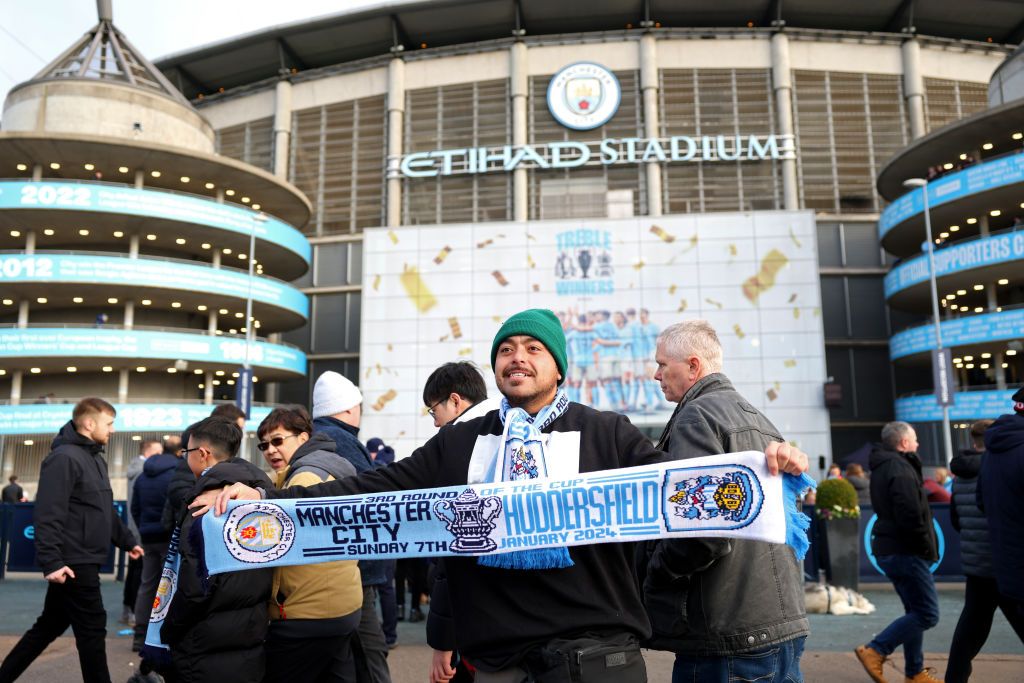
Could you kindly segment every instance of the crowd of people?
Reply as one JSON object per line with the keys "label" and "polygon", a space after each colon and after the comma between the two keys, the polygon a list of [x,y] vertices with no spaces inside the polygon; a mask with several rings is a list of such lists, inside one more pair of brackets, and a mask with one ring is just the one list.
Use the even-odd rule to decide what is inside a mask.
{"label": "crowd of people", "polygon": [[[256,428],[264,468],[238,457],[246,416],[232,405],[218,406],[209,417],[189,427],[177,442],[147,442],[131,468],[130,527],[114,514],[103,449],[113,431],[115,409],[99,397],[80,400],[41,467],[36,515],[37,557],[49,585],[41,616],[0,664],[0,683],[15,680],[68,625],[74,630],[84,681],[110,681],[104,646],[106,617],[99,588],[99,569],[112,543],[140,562],[133,608],[140,680],[389,682],[388,651],[396,644],[396,620],[424,621],[432,655],[422,674],[433,683],[473,680],[483,683],[646,682],[641,646],[675,653],[672,681],[802,680],[801,659],[810,627],[804,609],[802,570],[790,546],[740,539],[694,538],[575,546],[552,553],[527,550],[481,559],[462,556],[402,560],[337,560],[311,565],[256,569],[205,576],[198,523],[202,514],[224,514],[230,500],[329,497],[507,481],[510,471],[495,464],[516,456],[559,476],[750,450],[764,451],[770,474],[806,472],[808,458],[734,388],[725,374],[721,343],[712,325],[698,319],[671,325],[646,342],[623,331],[618,347],[648,349],[660,399],[675,407],[655,445],[618,412],[595,410],[566,395],[598,387],[619,410],[641,391],[593,385],[571,360],[575,334],[595,335],[580,343],[597,365],[611,335],[598,328],[608,322],[622,332],[630,319],[647,326],[646,313],[568,315],[533,308],[507,318],[493,340],[490,357],[499,396],[489,398],[480,369],[468,362],[444,363],[428,377],[421,399],[439,432],[399,462],[380,438],[360,441],[363,394],[349,379],[330,371],[316,378],[311,407],[278,406]],[[1022,636],[1024,553],[1024,389],[1016,395],[1016,414],[978,428],[988,452],[967,454],[953,464],[956,523],[963,532],[968,581],[965,606],[951,652],[949,680],[966,680],[998,606]],[[882,442],[870,455],[870,480],[861,468],[847,468],[846,479],[863,479],[877,513],[874,552],[908,612],[856,652],[873,681],[885,683],[884,661],[902,644],[908,682],[937,681],[924,666],[920,635],[939,620],[930,565],[938,555],[913,427],[897,421],[883,428]],[[158,590],[165,560],[175,547],[181,562],[173,597]],[[164,650],[153,648],[150,614],[163,617],[153,622]],[[634,363],[631,378],[648,376]]]}

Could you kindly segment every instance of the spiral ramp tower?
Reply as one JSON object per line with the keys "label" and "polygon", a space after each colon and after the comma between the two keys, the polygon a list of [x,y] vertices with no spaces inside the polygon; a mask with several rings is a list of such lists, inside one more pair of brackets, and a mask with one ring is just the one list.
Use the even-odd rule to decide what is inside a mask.
{"label": "spiral ramp tower", "polygon": [[[1019,48],[994,72],[989,87],[989,108],[931,132],[892,158],[878,176],[879,193],[891,203],[881,215],[878,229],[882,247],[896,259],[883,287],[894,323],[889,349],[897,383],[896,418],[916,424],[935,443],[941,443],[941,410],[932,391],[931,353],[938,346],[931,314],[929,264],[925,234],[925,191],[930,212],[942,345],[951,351],[955,383],[954,404],[949,410],[955,444],[967,445],[967,431],[973,421],[1011,412],[1010,396],[1024,381],[1024,122],[1024,52]],[[907,179],[927,178],[926,187],[908,187]]]}
{"label": "spiral ramp tower", "polygon": [[[256,167],[215,154],[213,128],[112,23],[109,0],[99,0],[99,23],[32,79],[12,89],[4,104],[0,149],[0,429],[3,477],[16,473],[30,493],[53,435],[70,417],[72,404],[85,395],[103,396],[117,407],[116,433],[107,451],[116,494],[127,459],[136,454],[139,440],[177,433],[210,412],[213,402],[233,400],[239,369],[249,359],[255,377],[253,414],[247,426],[249,436],[276,396],[276,382],[306,375],[305,353],[279,341],[278,334],[304,325],[310,312],[306,295],[288,283],[308,271],[311,247],[300,231],[310,216],[310,202],[290,183]],[[251,296],[251,319],[246,319],[247,302]],[[251,346],[245,339],[251,323]]]}

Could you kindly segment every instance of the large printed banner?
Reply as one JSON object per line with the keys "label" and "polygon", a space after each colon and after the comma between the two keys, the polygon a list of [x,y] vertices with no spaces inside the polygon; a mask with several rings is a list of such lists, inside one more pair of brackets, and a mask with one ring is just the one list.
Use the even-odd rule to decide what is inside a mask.
{"label": "large printed banner", "polygon": [[385,438],[401,458],[436,433],[422,400],[423,383],[435,368],[448,361],[471,360],[481,368],[493,397],[497,395],[489,362],[493,336],[507,316],[530,307],[549,308],[559,315],[568,340],[568,368],[565,389],[572,401],[627,414],[633,423],[659,431],[673,410],[654,379],[655,339],[666,326],[686,319],[705,318],[714,325],[724,349],[724,372],[751,403],[766,414],[787,437],[812,456],[830,455],[829,424],[821,393],[826,377],[814,219],[811,212],[752,212],[623,219],[599,219],[380,228],[365,231],[360,384],[366,398],[361,434]]}
{"label": "large printed banner", "polygon": [[[944,347],[951,347],[1024,338],[1024,310],[1008,311],[978,315],[941,322],[940,328]],[[898,333],[890,339],[890,358],[895,359],[935,349],[934,325],[929,324],[909,329]]]}
{"label": "large printed banner", "polygon": [[246,273],[230,269],[160,260],[106,256],[47,254],[10,254],[0,256],[0,284],[13,282],[78,283],[94,285],[126,285],[192,292],[196,291],[246,299],[251,288],[253,301],[280,307],[308,317],[309,306],[308,299],[301,291],[281,281],[261,276],[250,278]]}
{"label": "large printed banner", "polygon": [[977,193],[1024,182],[1024,155],[1015,154],[1009,156],[977,164],[957,172],[951,173],[929,183],[927,187],[915,189],[898,198],[883,211],[879,223],[879,237],[883,238],[886,233],[900,223],[923,212],[924,208],[924,189],[928,190],[928,201],[931,208]]}
{"label": "large printed banner", "polygon": [[[154,404],[114,404],[116,412],[115,429],[119,431],[138,432],[158,432],[179,433],[190,425],[209,416],[214,406],[203,404]],[[55,434],[71,419],[74,404],[33,404],[0,406],[0,435]],[[246,431],[253,432],[270,411],[269,407],[253,407],[251,417],[246,423]]]}
{"label": "large printed banner", "polygon": [[265,221],[256,221],[252,210],[199,197],[107,184],[75,181],[63,182],[51,182],[2,181],[0,185],[0,209],[13,209],[66,210],[120,214],[185,222],[248,235],[254,230],[258,239],[274,243],[297,254],[309,263],[312,249],[305,237],[292,226],[272,216],[267,216]]}
{"label": "large printed banner", "polygon": [[[139,330],[64,328],[0,328],[0,357],[91,357],[175,360],[232,364],[241,364],[246,359],[246,344],[243,339],[227,338],[197,334]],[[286,371],[301,376],[306,373],[306,356],[296,348],[254,340],[249,353],[251,363],[257,367]]]}
{"label": "large printed banner", "polygon": [[[958,392],[954,394],[955,404],[948,409],[950,418],[956,420],[974,420],[992,418],[1011,412],[1013,403],[1011,399],[1014,389],[1003,391],[980,391]],[[895,399],[895,419],[908,422],[934,422],[942,420],[942,412],[933,394]]]}
{"label": "large printed banner", "polygon": [[259,567],[318,563],[342,559],[384,559],[427,556],[478,556],[521,550],[685,536],[745,538],[782,544],[787,542],[786,491],[794,500],[799,490],[814,484],[808,477],[769,476],[763,453],[753,451],[590,473],[563,480],[544,479],[328,498],[234,502],[223,517],[206,514],[201,523],[206,565],[211,574]]}
{"label": "large printed banner", "polygon": [[[953,273],[1015,261],[1024,260],[1024,230],[973,240],[961,244],[937,248],[934,254],[936,277],[940,278]],[[894,294],[914,285],[929,281],[929,267],[928,258],[926,254],[905,261],[893,269],[886,275],[884,283],[885,297],[889,298]]]}

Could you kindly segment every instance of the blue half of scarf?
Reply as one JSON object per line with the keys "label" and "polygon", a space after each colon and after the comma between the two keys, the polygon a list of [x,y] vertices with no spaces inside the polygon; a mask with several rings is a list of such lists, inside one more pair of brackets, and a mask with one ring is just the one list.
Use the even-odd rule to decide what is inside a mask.
{"label": "blue half of scarf", "polygon": [[[503,399],[499,414],[505,428],[502,441],[499,447],[498,460],[501,464],[501,481],[512,481],[548,477],[548,472],[542,431],[564,413],[568,407],[569,401],[564,391],[559,389],[552,402],[532,417],[524,409],[511,407],[507,399]],[[556,547],[516,551],[499,554],[481,556],[478,560],[479,565],[498,568],[527,570],[568,568],[574,565],[567,547]]]}

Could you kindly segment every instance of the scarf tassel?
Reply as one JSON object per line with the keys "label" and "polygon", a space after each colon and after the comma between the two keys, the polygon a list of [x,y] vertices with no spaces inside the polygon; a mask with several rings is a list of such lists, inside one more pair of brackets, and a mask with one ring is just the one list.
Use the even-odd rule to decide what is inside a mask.
{"label": "scarf tassel", "polygon": [[797,508],[797,502],[807,490],[816,488],[816,482],[804,472],[799,476],[784,474],[783,479],[783,494],[786,519],[786,543],[792,548],[797,559],[802,561],[809,550],[810,544],[807,532],[811,521],[809,517]]}
{"label": "scarf tassel", "polygon": [[479,556],[478,565],[504,569],[530,570],[541,569],[559,569],[571,567],[574,563],[567,548],[563,547],[515,551],[504,553]]}

